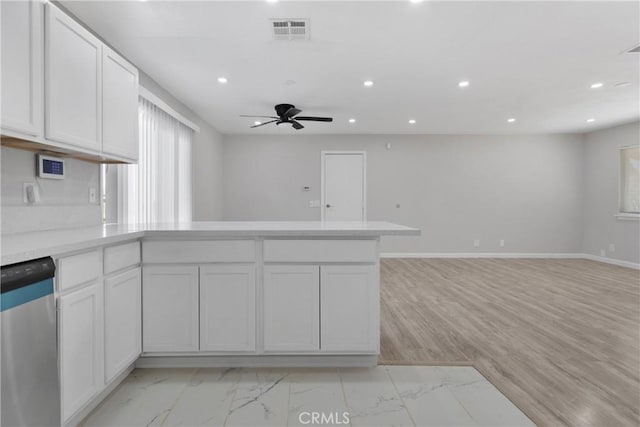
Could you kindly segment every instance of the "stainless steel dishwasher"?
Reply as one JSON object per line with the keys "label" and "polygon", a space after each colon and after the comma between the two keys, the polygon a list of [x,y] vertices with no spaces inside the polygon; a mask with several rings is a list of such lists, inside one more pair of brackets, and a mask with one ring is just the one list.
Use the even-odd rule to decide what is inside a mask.
{"label": "stainless steel dishwasher", "polygon": [[60,413],[60,392],[58,374],[56,314],[53,286],[55,267],[52,258],[48,257],[1,267],[0,294],[1,322],[1,412],[0,425],[5,426],[59,426],[61,422]]}

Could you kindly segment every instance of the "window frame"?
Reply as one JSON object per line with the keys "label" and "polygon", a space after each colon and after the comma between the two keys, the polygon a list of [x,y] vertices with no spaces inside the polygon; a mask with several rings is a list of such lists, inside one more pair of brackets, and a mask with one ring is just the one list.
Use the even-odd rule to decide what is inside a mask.
{"label": "window frame", "polygon": [[640,220],[640,212],[627,212],[623,210],[624,202],[623,188],[624,174],[625,170],[623,166],[623,153],[624,149],[639,148],[640,144],[632,144],[625,146],[619,147],[618,152],[617,160],[618,168],[618,206],[616,216],[615,214],[616,219],[623,220]]}

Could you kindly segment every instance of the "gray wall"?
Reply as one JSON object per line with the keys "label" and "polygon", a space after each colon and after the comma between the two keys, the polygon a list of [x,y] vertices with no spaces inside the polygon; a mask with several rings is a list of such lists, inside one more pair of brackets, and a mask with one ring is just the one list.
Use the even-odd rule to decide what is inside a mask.
{"label": "gray wall", "polygon": [[[619,260],[640,263],[640,223],[639,219],[629,220],[622,220],[615,217],[619,207],[618,193],[619,177],[619,148],[639,143],[640,135],[640,123],[636,122],[587,134],[585,138],[584,174],[585,192],[584,224],[583,235],[583,252],[602,257],[601,250],[605,251],[604,256]],[[609,250],[609,244],[614,244],[615,249],[614,253]]]}
{"label": "gray wall", "polygon": [[[32,152],[2,147],[1,152],[1,203],[2,233],[7,234],[28,231],[96,225],[101,223],[101,209],[99,203],[89,204],[89,188],[94,187],[99,195],[100,170],[97,164],[71,159],[65,159],[65,180],[57,180],[36,178],[36,154]],[[41,202],[33,205],[23,203],[23,185],[26,181],[36,183],[41,195]]]}
{"label": "gray wall", "polygon": [[[582,223],[583,137],[579,135],[495,136],[435,135],[412,136],[340,135],[301,135],[265,136],[229,135],[224,138],[224,182],[223,203],[225,220],[319,220],[320,208],[309,208],[309,200],[320,199],[320,151],[325,150],[366,150],[368,158],[368,219],[390,221],[421,228],[422,237],[383,238],[382,251],[387,252],[475,252],[576,253],[581,251]],[[473,239],[481,239],[479,248],[473,248]],[[304,185],[312,186],[310,192],[301,191]],[[498,247],[501,239],[505,239],[505,248]],[[385,148],[387,142],[392,144],[390,151]]]}

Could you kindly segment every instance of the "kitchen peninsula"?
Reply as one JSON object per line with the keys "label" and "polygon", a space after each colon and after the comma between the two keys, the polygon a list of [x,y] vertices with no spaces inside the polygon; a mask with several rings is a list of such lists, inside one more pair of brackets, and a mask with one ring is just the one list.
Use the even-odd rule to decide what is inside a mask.
{"label": "kitchen peninsula", "polygon": [[[94,319],[76,319],[66,322],[76,328],[104,325],[104,342],[95,348],[106,346],[104,368],[112,378],[137,359],[137,366],[250,366],[257,365],[318,366],[375,365],[379,347],[379,239],[385,235],[407,236],[420,234],[419,230],[384,222],[194,222],[181,224],[118,225],[6,235],[2,239],[2,265],[48,256],[56,261],[56,297],[62,301],[78,292],[91,289],[101,310],[93,310]],[[61,366],[65,366],[65,339],[61,343]],[[113,360],[109,358],[111,344],[115,345]],[[63,310],[59,327],[65,327]]]}

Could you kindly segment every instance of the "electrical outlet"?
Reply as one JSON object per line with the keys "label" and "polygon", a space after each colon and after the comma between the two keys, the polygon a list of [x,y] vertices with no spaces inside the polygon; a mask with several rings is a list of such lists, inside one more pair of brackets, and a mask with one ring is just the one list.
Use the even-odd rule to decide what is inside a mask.
{"label": "electrical outlet", "polygon": [[610,253],[614,253],[615,251],[615,244],[611,243],[610,243],[608,248]]}
{"label": "electrical outlet", "polygon": [[97,202],[97,193],[96,188],[89,188],[89,203],[94,204],[98,203]]}
{"label": "electrical outlet", "polygon": [[499,246],[502,247],[506,246],[505,245],[505,240],[503,239],[502,238],[499,242]]}
{"label": "electrical outlet", "polygon": [[606,255],[606,253],[604,249],[600,249],[600,255],[601,257],[605,257]]}
{"label": "electrical outlet", "polygon": [[473,242],[473,246],[477,248],[480,247],[480,241],[479,239],[475,239]]}

